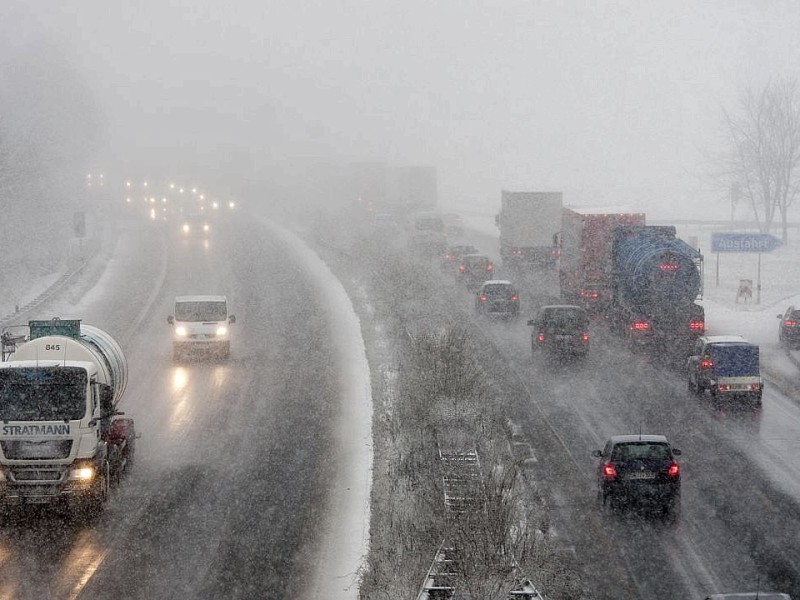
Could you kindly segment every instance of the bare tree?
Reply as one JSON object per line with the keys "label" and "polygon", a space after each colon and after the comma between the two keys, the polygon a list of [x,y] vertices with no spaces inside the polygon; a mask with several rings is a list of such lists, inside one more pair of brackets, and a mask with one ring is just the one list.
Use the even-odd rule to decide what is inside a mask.
{"label": "bare tree", "polygon": [[741,200],[747,201],[752,207],[754,216],[761,232],[768,232],[779,216],[783,242],[787,242],[787,212],[800,191],[800,100],[795,79],[769,83],[759,90],[748,89],[742,94],[737,115],[725,112],[725,121],[731,144],[729,159],[729,174]]}

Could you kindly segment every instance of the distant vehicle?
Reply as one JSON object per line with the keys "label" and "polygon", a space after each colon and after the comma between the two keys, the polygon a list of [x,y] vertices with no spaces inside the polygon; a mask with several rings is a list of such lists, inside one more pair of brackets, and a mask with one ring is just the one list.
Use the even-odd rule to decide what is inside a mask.
{"label": "distant vehicle", "polygon": [[586,214],[564,209],[561,239],[560,280],[564,302],[582,305],[608,318],[609,328],[633,346],[648,346],[682,360],[691,353],[695,340],[705,332],[704,308],[696,302],[702,290],[702,257],[699,251],[677,237],[675,226],[645,226],[643,214]]}
{"label": "distant vehicle", "polygon": [[510,281],[502,280],[488,280],[483,283],[477,293],[475,301],[476,310],[479,314],[507,318],[512,318],[518,315],[520,306],[519,295],[515,287]]}
{"label": "distant vehicle", "polygon": [[463,256],[469,254],[479,254],[479,249],[472,245],[452,245],[447,248],[443,256],[442,263],[442,267],[446,269],[455,269],[460,263]]}
{"label": "distant vehicle", "polygon": [[494,271],[494,264],[488,256],[483,254],[469,254],[462,256],[456,277],[458,282],[462,283],[471,289],[475,289],[484,282],[492,278]]}
{"label": "distant vehicle", "polygon": [[748,342],[742,336],[718,336],[703,336],[697,340],[694,354],[687,359],[687,378],[689,390],[698,395],[704,395],[708,390],[715,399],[748,399],[760,404],[762,399],[763,381],[760,375],[759,352],[758,345]]}
{"label": "distant vehicle", "polygon": [[440,214],[433,212],[426,212],[412,214],[409,220],[409,240],[410,248],[414,251],[428,255],[434,255],[439,256],[444,253],[447,246],[447,241],[444,222]]}
{"label": "distant vehicle", "polygon": [[557,262],[559,252],[558,241],[561,225],[563,200],[561,192],[514,192],[503,190],[501,194],[501,208],[495,219],[500,232],[500,254],[504,268],[508,268],[521,274],[536,268],[554,268]]}
{"label": "distant vehicle", "polygon": [[550,354],[584,357],[588,353],[590,344],[589,325],[589,315],[585,309],[576,305],[547,305],[540,308],[536,318],[528,321],[528,325],[532,327],[531,340],[532,354],[541,351]]}
{"label": "distant vehicle", "polygon": [[449,236],[459,237],[464,235],[464,225],[463,218],[461,215],[454,213],[446,213],[442,215],[445,226],[445,233]]}
{"label": "distant vehicle", "polygon": [[610,504],[612,510],[635,506],[660,509],[665,516],[676,516],[680,508],[681,468],[674,458],[681,454],[680,450],[672,447],[664,435],[633,435],[614,435],[607,440],[603,449],[594,451],[592,455],[601,459],[597,467],[597,497],[603,505]]}
{"label": "distant vehicle", "polygon": [[781,344],[791,349],[800,349],[800,309],[794,306],[789,306],[783,315],[777,315],[777,318],[782,320],[779,327],[779,340]]}
{"label": "distant vehicle", "polygon": [[174,314],[167,317],[167,322],[173,326],[173,345],[174,359],[179,360],[187,353],[210,351],[216,353],[224,358],[228,358],[230,353],[230,344],[229,325],[235,323],[236,317],[228,313],[228,299],[222,295],[186,295],[174,297]]}
{"label": "distant vehicle", "polygon": [[188,238],[207,237],[210,233],[211,229],[210,220],[203,215],[188,215],[180,220],[180,232],[183,237]]}

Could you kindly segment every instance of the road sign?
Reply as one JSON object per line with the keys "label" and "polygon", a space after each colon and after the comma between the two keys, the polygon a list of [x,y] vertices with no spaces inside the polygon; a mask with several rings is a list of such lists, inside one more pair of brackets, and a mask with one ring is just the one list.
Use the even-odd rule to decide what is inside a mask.
{"label": "road sign", "polygon": [[746,252],[759,253],[771,252],[782,245],[782,241],[770,234],[758,233],[711,233],[711,252],[717,252],[742,253]]}

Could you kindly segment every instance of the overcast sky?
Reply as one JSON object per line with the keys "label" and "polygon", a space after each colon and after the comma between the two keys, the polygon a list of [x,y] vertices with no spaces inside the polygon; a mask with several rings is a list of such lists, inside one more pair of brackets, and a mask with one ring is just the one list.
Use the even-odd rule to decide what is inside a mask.
{"label": "overcast sky", "polygon": [[[719,0],[670,2],[447,0],[311,0],[273,1],[147,0],[125,1],[91,0],[2,0],[0,14],[5,56],[34,51],[43,42],[57,45],[84,75],[106,113],[108,156],[152,170],[161,161],[200,171],[226,164],[249,163],[242,173],[263,163],[310,156],[330,156],[338,160],[384,160],[405,164],[436,164],[439,169],[441,202],[448,205],[497,205],[500,188],[562,190],[571,204],[629,204],[654,215],[683,213],[689,207],[725,197],[706,175],[713,169],[707,158],[718,150],[722,106],[733,107],[741,88],[761,85],[770,78],[797,76],[800,68],[800,3],[795,0]],[[723,217],[730,209],[719,200]]]}

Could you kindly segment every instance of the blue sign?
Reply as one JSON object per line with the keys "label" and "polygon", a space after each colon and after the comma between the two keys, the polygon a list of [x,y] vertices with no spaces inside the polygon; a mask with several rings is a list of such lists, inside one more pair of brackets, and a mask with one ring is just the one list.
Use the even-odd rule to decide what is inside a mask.
{"label": "blue sign", "polygon": [[759,253],[770,252],[782,245],[782,241],[770,234],[756,233],[711,233],[711,252],[755,252]]}

